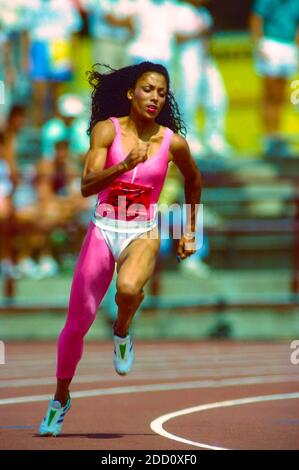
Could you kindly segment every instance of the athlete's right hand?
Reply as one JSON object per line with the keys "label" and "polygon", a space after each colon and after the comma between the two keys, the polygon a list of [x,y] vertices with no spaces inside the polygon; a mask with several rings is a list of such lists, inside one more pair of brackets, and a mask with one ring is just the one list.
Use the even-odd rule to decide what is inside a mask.
{"label": "athlete's right hand", "polygon": [[131,150],[123,162],[125,167],[126,171],[129,171],[133,169],[140,163],[142,163],[146,161],[148,157],[148,154],[149,142],[145,142],[139,141],[139,144]]}

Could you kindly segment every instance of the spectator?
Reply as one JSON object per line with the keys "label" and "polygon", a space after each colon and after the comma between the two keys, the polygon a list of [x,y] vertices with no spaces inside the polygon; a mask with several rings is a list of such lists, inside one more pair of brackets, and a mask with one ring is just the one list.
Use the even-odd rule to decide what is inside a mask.
{"label": "spectator", "polygon": [[36,183],[40,202],[44,213],[51,216],[51,208],[49,212],[48,207],[54,204],[58,208],[53,212],[58,214],[55,217],[55,222],[62,223],[74,218],[75,213],[85,208],[84,204],[85,200],[82,198],[80,190],[80,173],[72,161],[71,156],[69,141],[58,141],[55,145],[55,151],[53,160],[41,159],[37,165],[37,170]]}
{"label": "spectator", "polygon": [[[59,85],[63,82],[68,81],[72,78],[73,68],[73,57],[72,53],[74,33],[78,32],[81,26],[81,18],[79,13],[70,0],[31,0],[26,4],[25,17],[29,42],[30,62],[30,76],[33,81],[34,95],[34,121],[37,126],[41,125],[45,120],[48,109],[51,109],[51,104],[56,102],[59,92]],[[47,106],[46,102],[47,98],[49,101]]]}
{"label": "spectator", "polygon": [[37,193],[34,186],[35,170],[34,165],[27,163],[19,174],[19,180],[13,195],[13,202],[18,231],[15,237],[14,244],[16,263],[16,277],[29,277],[35,279],[40,278],[40,272],[38,264],[34,258],[34,252],[39,250],[40,246],[43,242],[40,232],[37,228],[40,214],[39,215],[37,200]]}
{"label": "spectator", "polygon": [[113,26],[107,21],[106,16],[118,10],[119,0],[104,0],[100,1],[96,0],[86,0],[82,3],[84,4],[88,14],[88,22],[89,32],[92,38],[93,44],[93,63],[98,62],[108,64],[114,68],[122,67],[128,65],[127,50],[126,46],[129,39],[129,32],[127,28],[122,26],[119,27]]}
{"label": "spectator", "polygon": [[[207,9],[202,6],[207,0],[187,0],[180,3],[178,7],[181,24],[180,32],[176,36],[179,45],[178,52],[179,91],[179,99],[185,121],[190,123],[190,132],[188,140],[192,153],[198,156],[208,156],[212,155],[224,157],[231,155],[231,148],[226,141],[225,132],[225,124],[227,108],[227,96],[223,80],[216,63],[209,52],[209,39],[211,35],[213,26],[213,18]],[[197,113],[200,105],[204,111],[205,123],[204,136],[200,140],[198,134]],[[190,24],[192,20],[195,32],[190,34]],[[190,18],[187,22],[186,14]]]}
{"label": "spectator", "polygon": [[285,93],[287,80],[294,75],[297,69],[298,57],[299,29],[299,0],[255,0],[250,18],[250,28],[254,44],[255,64],[257,73],[261,76],[263,81],[262,102],[262,118],[264,134],[264,156],[286,156],[291,152],[281,134],[281,124],[282,112],[285,101]]}
{"label": "spectator", "polygon": [[22,41],[23,21],[23,0],[15,0],[11,2],[0,0],[0,7],[1,11],[0,20],[0,80],[3,84],[0,90],[0,126],[3,127],[13,101],[14,100],[20,101],[23,97],[24,93],[28,93],[28,81],[25,74],[26,70],[26,61],[24,58],[26,54],[24,41]]}
{"label": "spectator", "polygon": [[128,46],[128,54],[130,59],[130,63],[138,63],[147,60],[160,63],[171,69],[173,62],[174,34],[179,20],[177,16],[177,6],[174,2],[167,0],[139,0],[135,1],[129,0],[120,0],[118,8],[114,13],[107,16],[107,20],[116,26],[126,26],[132,33]]}
{"label": "spectator", "polygon": [[58,116],[52,118],[43,125],[41,131],[41,137],[42,157],[48,159],[54,159],[55,145],[58,141],[67,140],[70,144],[70,149],[77,163],[79,163],[84,157],[89,145],[89,139],[87,135],[87,131],[88,121],[84,114],[84,105],[82,101],[77,95],[66,94],[59,97],[57,105],[58,109]]}

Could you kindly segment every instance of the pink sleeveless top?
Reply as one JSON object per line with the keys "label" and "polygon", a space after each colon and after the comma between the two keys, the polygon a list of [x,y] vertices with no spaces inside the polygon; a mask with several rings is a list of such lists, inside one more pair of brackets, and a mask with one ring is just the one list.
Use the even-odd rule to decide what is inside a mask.
{"label": "pink sleeveless top", "polygon": [[[157,203],[166,177],[168,166],[168,153],[173,131],[166,127],[161,145],[156,154],[144,162],[139,164],[132,170],[123,173],[120,177],[115,179],[111,185],[98,193],[97,202],[93,217],[94,224],[101,226],[111,226],[111,222],[116,219],[126,222],[126,229],[128,225],[139,227],[152,227],[157,215]],[[105,165],[105,169],[117,164],[127,158],[122,145],[120,124],[117,118],[111,116],[110,120],[114,123],[116,134],[112,144],[108,150]]]}

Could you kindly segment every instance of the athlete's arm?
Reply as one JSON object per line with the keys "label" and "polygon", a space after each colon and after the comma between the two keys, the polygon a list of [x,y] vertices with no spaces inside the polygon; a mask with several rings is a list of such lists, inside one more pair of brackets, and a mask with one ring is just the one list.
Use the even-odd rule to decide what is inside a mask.
{"label": "athlete's arm", "polygon": [[115,129],[114,124],[109,120],[98,122],[92,130],[90,148],[87,153],[81,181],[81,194],[85,197],[96,194],[103,189],[109,186],[113,181],[124,173],[133,169],[138,164],[147,160],[148,144],[140,144],[131,150],[123,161],[104,170],[108,149],[113,142],[115,135]]}
{"label": "athlete's arm", "polygon": [[198,39],[206,38],[210,37],[212,33],[211,28],[207,27],[203,29],[202,28],[195,32],[191,33],[177,33],[175,34],[175,38],[177,43],[180,44],[187,42],[191,40]]}
{"label": "athlete's arm", "polygon": [[[186,209],[186,235],[188,234],[187,240],[183,235],[178,247],[178,253],[181,258],[184,258],[193,253],[196,249],[185,250],[184,245],[187,241],[194,241],[194,237],[190,239],[190,234],[195,234],[196,226],[196,214],[201,195],[201,175],[191,155],[188,144],[184,138],[176,134],[174,134],[171,141],[170,150],[171,158],[173,162],[179,170],[184,178],[184,185]],[[190,209],[188,211],[188,204]]]}
{"label": "athlete's arm", "polygon": [[81,181],[81,192],[84,198],[97,193],[106,187],[115,179],[126,171],[126,168],[123,162],[104,170],[107,154],[107,150],[112,143],[115,136],[115,128],[112,122],[108,120],[98,122],[92,130],[90,142],[90,147],[87,153]]}
{"label": "athlete's arm", "polygon": [[253,12],[250,16],[249,19],[249,28],[254,44],[255,44],[262,38],[263,34],[263,25],[264,21],[262,17]]}
{"label": "athlete's arm", "polygon": [[106,21],[112,25],[112,26],[121,27],[126,27],[133,35],[134,31],[134,23],[133,18],[131,15],[121,18],[117,17],[110,13],[105,16]]}

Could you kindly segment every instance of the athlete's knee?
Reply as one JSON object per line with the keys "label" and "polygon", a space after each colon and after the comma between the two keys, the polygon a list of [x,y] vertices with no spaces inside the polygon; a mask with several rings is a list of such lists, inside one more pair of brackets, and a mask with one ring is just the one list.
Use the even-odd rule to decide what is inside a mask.
{"label": "athlete's knee", "polygon": [[83,338],[88,332],[93,323],[95,316],[91,315],[83,315],[79,316],[79,315],[74,319],[73,317],[72,321],[68,320],[65,325],[61,333],[64,337],[68,337],[70,339],[74,339],[74,340]]}
{"label": "athlete's knee", "polygon": [[130,281],[123,281],[117,284],[117,290],[116,297],[117,301],[140,301],[140,299],[144,297],[143,291],[138,284]]}

